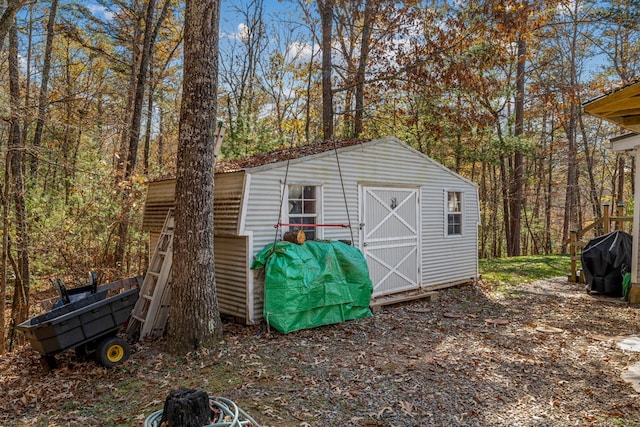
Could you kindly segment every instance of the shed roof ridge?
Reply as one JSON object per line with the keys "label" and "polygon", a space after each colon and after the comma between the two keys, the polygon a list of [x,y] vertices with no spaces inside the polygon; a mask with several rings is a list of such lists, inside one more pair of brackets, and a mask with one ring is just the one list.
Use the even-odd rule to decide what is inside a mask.
{"label": "shed roof ridge", "polygon": [[[263,166],[323,153],[336,149],[360,145],[375,141],[371,139],[362,139],[353,138],[349,139],[343,139],[323,141],[317,141],[307,144],[296,146],[282,146],[277,149],[248,156],[232,159],[223,160],[215,164],[215,172],[220,173],[231,172]],[[379,138],[382,140],[387,138]]]}

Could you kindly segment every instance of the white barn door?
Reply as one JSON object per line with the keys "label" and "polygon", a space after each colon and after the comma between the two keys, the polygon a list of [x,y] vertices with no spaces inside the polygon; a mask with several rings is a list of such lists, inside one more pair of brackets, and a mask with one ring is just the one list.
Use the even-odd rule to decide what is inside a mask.
{"label": "white barn door", "polygon": [[368,264],[370,276],[373,283],[373,297],[377,297],[403,291],[420,288],[419,269],[420,265],[419,248],[420,213],[419,204],[419,189],[415,188],[361,186],[361,199],[360,203],[362,223],[361,228],[361,247]]}

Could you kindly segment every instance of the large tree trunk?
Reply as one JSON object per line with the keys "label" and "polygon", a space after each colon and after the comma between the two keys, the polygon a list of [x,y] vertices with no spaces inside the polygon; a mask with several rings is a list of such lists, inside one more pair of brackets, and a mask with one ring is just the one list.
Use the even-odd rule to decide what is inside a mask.
{"label": "large tree trunk", "polygon": [[321,18],[322,36],[322,105],[323,139],[328,140],[332,139],[334,130],[333,125],[333,102],[332,81],[331,77],[332,69],[332,46],[333,12],[333,0],[318,0],[318,6]]}
{"label": "large tree trunk", "polygon": [[[25,192],[22,163],[24,148],[20,132],[19,93],[18,42],[17,29],[15,25],[9,29],[9,73],[11,116],[10,123],[11,127],[7,154],[10,159],[11,178],[10,182],[15,212],[16,226],[15,224],[18,256],[17,262],[14,266],[15,273],[14,292],[12,310],[12,317],[17,324],[28,318],[29,310],[29,269],[27,223],[26,213]],[[4,202],[9,203],[9,199]]]}
{"label": "large tree trunk", "polygon": [[216,114],[218,33],[219,19],[219,0],[187,0],[185,10],[184,62],[183,92],[180,118],[177,163],[174,251],[172,274],[172,288],[168,342],[169,350],[175,353],[185,353],[203,347],[214,347],[222,335],[222,327],[217,302],[214,273],[213,228],[213,195],[214,137],[217,123]]}
{"label": "large tree trunk", "polygon": [[[521,216],[523,201],[523,153],[517,148],[513,160],[513,176],[511,181],[510,196],[509,200],[510,204],[509,213],[509,237],[507,241],[507,250],[509,256],[520,256]],[[515,111],[515,129],[514,136],[519,137],[523,135],[524,121],[524,102],[525,80],[526,44],[525,40],[519,39],[517,43],[517,62],[516,88]]]}
{"label": "large tree trunk", "polygon": [[359,64],[356,77],[355,109],[354,128],[354,135],[356,138],[361,136],[363,129],[364,102],[365,74],[370,46],[370,39],[374,16],[373,9],[373,4],[372,0],[365,0],[362,36],[361,40]]}
{"label": "large tree trunk", "polygon": [[38,110],[36,126],[33,142],[33,150],[34,152],[31,165],[32,179],[35,179],[37,174],[38,151],[42,143],[42,138],[47,105],[48,87],[48,83],[50,75],[51,62],[51,58],[53,47],[54,29],[54,25],[58,4],[58,0],[52,0],[48,18],[46,42],[41,79],[38,103]]}

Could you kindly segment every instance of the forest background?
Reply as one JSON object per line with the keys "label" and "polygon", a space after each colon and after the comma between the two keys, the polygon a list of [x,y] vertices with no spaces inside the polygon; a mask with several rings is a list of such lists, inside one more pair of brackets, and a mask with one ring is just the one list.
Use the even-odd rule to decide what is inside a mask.
{"label": "forest background", "polygon": [[[564,252],[569,231],[601,216],[605,201],[632,211],[633,160],[628,154],[608,152],[606,144],[620,130],[582,113],[582,103],[637,79],[640,63],[640,2],[636,0],[592,1],[499,1],[281,0],[222,1],[219,64],[218,118],[226,128],[221,158],[245,156],[286,145],[300,145],[322,139],[396,137],[478,184],[482,214],[478,252],[481,258]],[[27,319],[29,293],[50,277],[64,277],[72,283],[83,282],[89,270],[99,270],[103,281],[144,272],[150,250],[141,223],[147,181],[174,175],[182,79],[183,3],[173,0],[96,0],[90,3],[68,0],[0,0],[0,148],[4,162],[0,162],[3,241],[0,300],[11,301],[14,320]],[[330,78],[330,91],[323,91],[322,80]]]}

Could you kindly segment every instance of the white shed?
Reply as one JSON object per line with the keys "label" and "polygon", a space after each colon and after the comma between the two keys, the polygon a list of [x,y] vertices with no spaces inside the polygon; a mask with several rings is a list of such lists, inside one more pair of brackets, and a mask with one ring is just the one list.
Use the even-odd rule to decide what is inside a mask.
{"label": "white shed", "polygon": [[[353,240],[353,244],[362,251],[367,261],[373,286],[373,299],[402,292],[439,289],[473,280],[478,276],[478,243],[479,205],[476,185],[395,138],[388,137],[369,141],[340,141],[289,148],[217,164],[215,169],[214,216],[216,286],[221,313],[244,319],[247,325],[262,321],[263,301],[263,272],[249,269],[254,256],[293,226],[275,228],[276,224],[306,224],[307,238],[322,240]],[[150,232],[151,248],[155,247],[167,211],[174,203],[175,179],[149,182],[143,229]]]}

